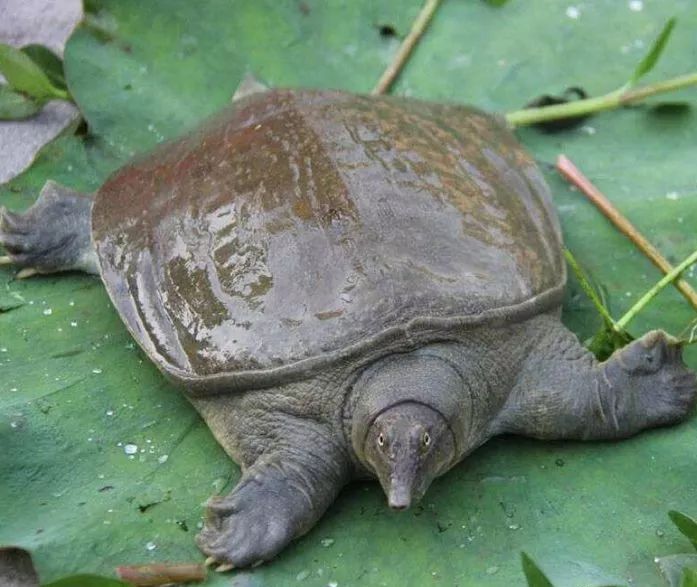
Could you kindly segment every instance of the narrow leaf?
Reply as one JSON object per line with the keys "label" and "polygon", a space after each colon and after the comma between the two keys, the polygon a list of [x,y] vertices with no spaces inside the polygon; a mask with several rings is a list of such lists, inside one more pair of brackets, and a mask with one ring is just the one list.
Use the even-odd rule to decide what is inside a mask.
{"label": "narrow leaf", "polygon": [[614,326],[615,322],[603,302],[600,296],[591,283],[591,282],[573,255],[568,249],[564,249],[564,255],[568,263],[575,275],[581,287],[588,296],[596,308],[598,312],[609,325]]}
{"label": "narrow leaf", "polygon": [[678,554],[656,558],[655,561],[662,575],[669,587],[682,587],[684,570],[687,568],[692,569],[697,569],[697,554]]}
{"label": "narrow leaf", "polygon": [[41,68],[46,75],[53,86],[62,90],[67,90],[62,59],[47,47],[42,45],[34,44],[21,47],[21,51],[29,57],[36,64]]}
{"label": "narrow leaf", "polygon": [[697,570],[690,568],[684,568],[683,573],[681,587],[697,587]]}
{"label": "narrow leaf", "polygon": [[656,38],[648,52],[636,68],[627,85],[632,86],[636,84],[638,80],[648,73],[654,67],[661,55],[668,41],[676,23],[676,19],[672,18],[667,21],[658,37]]}
{"label": "narrow leaf", "polygon": [[44,99],[57,98],[64,99],[68,98],[67,92],[53,86],[47,76],[33,60],[19,49],[0,43],[0,71],[4,76],[12,89],[25,93],[36,99]]}
{"label": "narrow leaf", "polygon": [[43,103],[32,99],[21,93],[13,91],[7,85],[0,85],[0,120],[20,120],[31,116],[40,111]]}
{"label": "narrow leaf", "polygon": [[554,587],[551,582],[537,565],[525,552],[521,552],[522,566],[527,581],[528,587]]}
{"label": "narrow leaf", "polygon": [[697,548],[697,520],[680,512],[672,510],[668,512],[668,514],[671,520],[676,526],[681,533],[689,539],[695,548]]}

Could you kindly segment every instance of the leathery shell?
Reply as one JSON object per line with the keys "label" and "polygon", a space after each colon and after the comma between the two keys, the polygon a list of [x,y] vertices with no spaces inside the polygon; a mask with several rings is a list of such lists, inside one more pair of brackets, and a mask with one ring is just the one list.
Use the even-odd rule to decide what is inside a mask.
{"label": "leathery shell", "polygon": [[565,280],[559,224],[540,170],[499,119],[472,108],[391,97],[360,96],[336,91],[274,90],[243,99],[190,135],[167,144],[116,172],[99,191],[93,209],[93,234],[107,291],[135,339],[165,373],[203,394],[268,384],[280,375],[297,376],[353,354],[384,348],[410,348],[488,321],[521,319],[559,305]]}

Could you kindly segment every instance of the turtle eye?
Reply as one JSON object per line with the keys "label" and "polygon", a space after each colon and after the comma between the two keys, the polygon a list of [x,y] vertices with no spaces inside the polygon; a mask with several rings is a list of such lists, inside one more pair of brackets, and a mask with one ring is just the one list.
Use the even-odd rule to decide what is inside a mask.
{"label": "turtle eye", "polygon": [[426,447],[430,446],[431,440],[431,438],[428,432],[424,432],[422,439],[423,446]]}
{"label": "turtle eye", "polygon": [[378,435],[377,442],[378,446],[383,447],[385,443],[385,438],[383,433],[381,433]]}

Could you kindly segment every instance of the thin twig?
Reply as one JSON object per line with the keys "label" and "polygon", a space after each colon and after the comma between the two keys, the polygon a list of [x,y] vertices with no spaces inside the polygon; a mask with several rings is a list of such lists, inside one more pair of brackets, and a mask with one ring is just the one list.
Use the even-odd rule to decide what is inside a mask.
{"label": "thin twig", "polygon": [[204,581],[206,577],[206,570],[204,566],[200,564],[178,564],[157,563],[152,564],[133,566],[123,566],[117,567],[116,571],[118,577],[136,586],[145,587],[152,587],[166,585],[175,583],[178,584]]}
{"label": "thin twig", "polygon": [[631,320],[663,289],[689,267],[693,264],[697,262],[697,251],[694,251],[688,258],[683,261],[668,273],[645,294],[618,320],[616,324],[620,329],[624,329]]}
{"label": "thin twig", "polygon": [[441,0],[426,0],[425,4],[414,23],[409,33],[403,42],[397,54],[391,63],[384,72],[371,93],[374,95],[378,95],[387,93],[403,67],[412,51],[425,31],[435,12]]}
{"label": "thin twig", "polygon": [[[581,190],[612,223],[636,245],[638,249],[654,263],[663,273],[668,274],[673,271],[673,267],[651,243],[619,212],[605,195],[564,155],[560,155],[557,160],[557,169],[567,180]],[[676,287],[692,306],[697,310],[697,292],[685,281],[681,279],[675,283]]]}
{"label": "thin twig", "polygon": [[546,121],[578,117],[624,106],[640,101],[650,96],[668,92],[687,87],[697,85],[697,73],[689,74],[637,88],[632,89],[620,88],[602,96],[569,102],[562,104],[524,109],[507,113],[505,117],[508,123],[514,127],[530,125]]}

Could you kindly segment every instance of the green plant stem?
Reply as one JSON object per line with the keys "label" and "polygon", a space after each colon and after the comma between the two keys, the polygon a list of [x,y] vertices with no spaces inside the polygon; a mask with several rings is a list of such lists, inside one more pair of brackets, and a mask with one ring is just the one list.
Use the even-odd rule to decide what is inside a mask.
{"label": "green plant stem", "polygon": [[574,272],[577,278],[579,283],[586,294],[590,298],[597,310],[608,324],[612,326],[613,329],[618,330],[614,320],[605,307],[603,303],[590,283],[587,277],[575,258],[569,250],[565,248],[564,251],[564,256]]}
{"label": "green plant stem", "polygon": [[563,104],[524,109],[507,113],[505,117],[508,123],[514,127],[524,126],[552,120],[577,117],[616,108],[640,101],[651,96],[672,91],[691,86],[697,85],[697,72],[632,89],[620,88],[602,96],[575,101]]}
{"label": "green plant stem", "polygon": [[616,328],[624,329],[631,320],[664,288],[680,276],[688,267],[697,262],[697,249],[688,257],[667,274],[639,299],[615,324]]}

